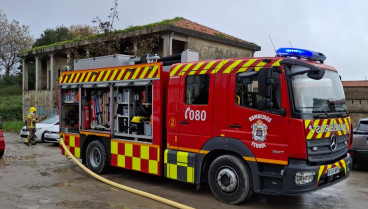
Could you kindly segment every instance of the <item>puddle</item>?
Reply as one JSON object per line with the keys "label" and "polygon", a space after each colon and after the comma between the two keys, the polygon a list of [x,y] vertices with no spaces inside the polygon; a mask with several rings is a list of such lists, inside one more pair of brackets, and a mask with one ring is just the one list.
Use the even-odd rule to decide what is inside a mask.
{"label": "puddle", "polygon": [[65,167],[67,168],[60,168],[52,170],[52,172],[59,173],[71,173],[72,171],[70,167]]}
{"label": "puddle", "polygon": [[33,160],[39,157],[43,157],[45,155],[31,155],[29,156],[4,156],[0,161],[1,162],[5,162],[3,163],[10,162],[18,161],[27,160]]}
{"label": "puddle", "polygon": [[51,176],[51,174],[47,172],[41,172],[40,174],[43,176]]}

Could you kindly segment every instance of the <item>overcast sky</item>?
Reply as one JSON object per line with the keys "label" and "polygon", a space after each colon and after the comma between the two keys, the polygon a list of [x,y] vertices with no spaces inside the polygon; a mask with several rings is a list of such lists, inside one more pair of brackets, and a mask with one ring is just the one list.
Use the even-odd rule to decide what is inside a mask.
{"label": "overcast sky", "polygon": [[[116,29],[123,29],[132,25],[143,25],[180,16],[187,19],[261,46],[261,52],[256,52],[255,56],[274,56],[275,53],[269,38],[271,35],[276,48],[289,47],[291,42],[293,47],[308,49],[324,53],[327,58],[325,63],[333,66],[338,69],[343,80],[368,80],[368,0],[353,0],[349,1],[337,0],[310,0],[306,1],[286,0],[202,0],[161,0],[153,1],[143,0],[127,1],[119,0],[118,10],[120,19],[114,24]],[[97,16],[106,21],[114,0],[0,0],[0,8],[7,16],[9,20],[15,19],[24,25],[29,25],[33,38],[39,38],[45,29],[63,25],[68,26],[75,24],[84,24],[93,25],[91,20]]]}

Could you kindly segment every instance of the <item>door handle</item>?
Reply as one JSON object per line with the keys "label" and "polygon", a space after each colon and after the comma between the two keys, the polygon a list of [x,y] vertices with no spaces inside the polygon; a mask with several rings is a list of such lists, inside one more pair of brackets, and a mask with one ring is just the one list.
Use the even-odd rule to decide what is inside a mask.
{"label": "door handle", "polygon": [[229,127],[234,128],[242,128],[242,126],[233,124],[230,124]]}
{"label": "door handle", "polygon": [[185,125],[189,124],[189,122],[187,121],[181,121],[178,123]]}

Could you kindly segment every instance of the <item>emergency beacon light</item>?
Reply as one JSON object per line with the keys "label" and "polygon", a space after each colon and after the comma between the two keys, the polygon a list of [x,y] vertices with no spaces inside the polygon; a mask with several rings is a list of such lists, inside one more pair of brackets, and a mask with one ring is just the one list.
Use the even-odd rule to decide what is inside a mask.
{"label": "emergency beacon light", "polygon": [[294,57],[306,59],[312,61],[318,61],[322,63],[326,60],[326,56],[323,54],[319,52],[316,52],[308,50],[295,48],[279,48],[276,52],[276,56],[285,57]]}

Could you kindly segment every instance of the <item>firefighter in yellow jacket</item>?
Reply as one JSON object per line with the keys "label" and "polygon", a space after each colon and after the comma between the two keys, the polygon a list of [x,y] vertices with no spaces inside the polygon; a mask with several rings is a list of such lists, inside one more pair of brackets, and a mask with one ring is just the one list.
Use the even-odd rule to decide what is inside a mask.
{"label": "firefighter in yellow jacket", "polygon": [[24,143],[29,146],[32,144],[33,145],[37,144],[36,143],[34,139],[35,131],[35,126],[38,121],[36,115],[36,109],[35,107],[31,107],[29,111],[30,111],[28,115],[27,114],[26,122],[26,126],[27,130],[29,133],[27,138]]}

